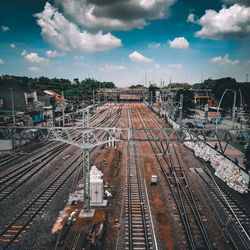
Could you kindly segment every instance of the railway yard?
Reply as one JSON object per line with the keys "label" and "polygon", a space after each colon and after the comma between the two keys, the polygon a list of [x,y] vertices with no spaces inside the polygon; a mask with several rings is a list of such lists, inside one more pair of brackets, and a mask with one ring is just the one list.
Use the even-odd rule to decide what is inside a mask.
{"label": "railway yard", "polygon": [[[104,144],[90,150],[90,166],[96,166],[97,170],[101,171],[104,186],[102,195],[107,203],[106,207],[91,203],[91,208],[95,209],[94,217],[86,217],[82,214],[84,210],[83,199],[83,185],[84,181],[82,149],[73,145],[54,140],[40,140],[25,146],[11,154],[0,155],[0,209],[1,213],[0,230],[0,249],[118,249],[250,249],[250,198],[248,192],[240,193],[233,190],[215,174],[209,160],[205,160],[200,157],[196,157],[192,149],[179,140],[168,140],[168,135],[163,133],[159,134],[155,128],[171,128],[169,123],[162,119],[141,101],[132,103],[107,103],[97,108],[90,118],[90,127],[129,128],[141,128],[148,129],[147,133],[143,130],[137,130],[138,135],[144,140],[121,140],[110,147]],[[83,142],[82,134],[80,130],[72,128],[71,134],[77,142]],[[104,130],[95,135],[103,139],[106,135]],[[75,127],[82,127],[82,120],[78,118]],[[152,176],[156,176],[157,182],[151,183]]]}

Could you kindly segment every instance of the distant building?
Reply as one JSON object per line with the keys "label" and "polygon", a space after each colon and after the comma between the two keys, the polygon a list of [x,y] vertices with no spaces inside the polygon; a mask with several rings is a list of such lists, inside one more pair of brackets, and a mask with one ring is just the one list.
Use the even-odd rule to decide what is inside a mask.
{"label": "distant building", "polygon": [[51,106],[50,99],[51,96],[43,91],[36,91],[37,96],[37,100],[38,102],[42,102],[43,103],[45,107],[47,107]]}
{"label": "distant building", "polygon": [[12,90],[13,92],[13,97],[15,110],[25,110],[27,106],[25,95],[25,92],[18,84],[14,83],[10,83],[6,84],[0,84],[0,96],[1,102],[0,109],[9,110],[13,109],[12,108]]}
{"label": "distant building", "polygon": [[146,97],[148,93],[148,89],[146,88],[103,88],[97,90],[97,95],[101,95],[103,99],[107,98],[107,100],[121,100],[125,101],[128,100],[141,101]]}
{"label": "distant building", "polygon": [[9,83],[7,84],[0,84],[0,125],[11,125],[13,120],[12,107],[12,101],[14,105],[15,116],[17,125],[30,124],[32,123],[29,118],[30,117],[35,123],[43,121],[45,117],[50,119],[52,116],[51,95],[52,96],[56,94],[56,97],[61,96],[54,92],[46,93],[43,91],[30,89],[24,86],[19,85],[16,83]]}

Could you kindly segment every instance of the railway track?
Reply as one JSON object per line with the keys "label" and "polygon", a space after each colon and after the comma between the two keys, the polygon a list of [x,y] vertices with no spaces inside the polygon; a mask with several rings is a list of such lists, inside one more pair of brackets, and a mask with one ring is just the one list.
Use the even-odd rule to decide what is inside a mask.
{"label": "railway track", "polygon": [[[46,185],[41,192],[33,196],[28,205],[21,209],[21,212],[11,219],[4,229],[0,231],[0,245],[1,249],[7,249],[15,243],[20,242],[22,236],[31,226],[32,222],[38,214],[44,212],[45,207],[48,203],[59,191],[70,178],[78,169],[82,164],[80,160],[82,156],[77,156],[69,165],[60,169],[60,173],[57,173],[56,176],[50,179],[46,183]],[[107,119],[111,122],[110,126],[114,126],[119,119],[120,115],[121,108],[116,112],[112,112],[110,116],[105,118],[105,123]],[[103,132],[99,135],[101,136],[105,132]]]}
{"label": "railway track", "polygon": [[[13,162],[14,161],[20,160],[26,156],[26,155],[38,150],[40,150],[41,147],[45,145],[45,143],[43,142],[41,142],[34,145],[24,147],[24,149],[22,151],[10,156],[7,156],[0,158],[0,169],[2,169],[7,165]],[[47,147],[49,143],[51,143],[52,142],[47,142],[46,145]]]}
{"label": "railway track", "polygon": [[76,170],[77,168],[81,166],[81,162],[76,164],[80,157],[77,157],[70,165],[64,168],[62,172],[52,179],[42,192],[41,192],[35,197],[33,199],[15,218],[11,220],[11,221],[5,229],[0,232],[0,242],[2,249],[6,249],[13,243],[19,241],[19,236],[28,230],[30,224],[37,215],[41,212],[43,212],[43,209],[45,206],[55,195],[70,177]]}
{"label": "railway track", "polygon": [[[26,162],[2,175],[0,178],[0,203],[4,202],[8,197],[16,191],[24,184],[29,181],[32,177],[36,175],[47,167],[49,162],[68,148],[71,146],[69,145],[59,143],[59,145],[57,145],[53,148],[44,152],[44,153],[40,154],[28,162]],[[104,117],[101,121],[95,124],[99,124],[106,123],[110,119],[117,114],[116,112],[112,113],[110,108],[108,114],[108,115]],[[81,138],[81,134],[77,136],[78,140],[82,139]]]}
{"label": "railway track", "polygon": [[202,188],[205,192],[207,199],[212,205],[214,213],[216,213],[219,226],[223,231],[225,236],[232,246],[236,249],[250,249],[250,218],[249,213],[242,208],[238,202],[226,193],[223,189],[219,187],[209,170],[204,161],[205,169],[194,169],[194,171],[198,177],[198,179],[201,184]]}
{"label": "railway track", "polygon": [[39,164],[36,160],[34,163],[32,162],[24,167],[20,168],[22,169],[17,169],[20,171],[11,171],[11,173],[9,173],[1,177],[0,182],[0,203],[4,202],[6,198],[7,198],[16,191],[25,183],[29,180],[40,171],[41,171],[46,167],[49,162],[66,149],[68,145],[61,145],[50,151],[47,155],[47,153],[40,158],[39,159]]}
{"label": "railway track", "polygon": [[83,249],[84,241],[86,236],[85,236],[84,232],[80,232],[76,234],[75,233],[73,240],[71,244],[68,248],[70,250],[81,250]]}
{"label": "railway track", "polygon": [[[76,250],[80,250],[85,249],[86,245],[88,244],[85,233],[81,231],[74,235],[74,236],[71,242],[66,244],[65,249]],[[104,123],[100,124],[101,125],[106,125],[109,120],[109,123],[112,118],[114,120],[108,125],[111,127],[115,126],[118,122],[121,116],[122,109],[122,105],[120,105],[118,109],[115,111],[111,113],[113,114],[108,117],[107,118]],[[100,134],[96,135],[98,138],[106,136],[107,133],[105,132],[101,132]],[[92,153],[94,149],[92,149],[91,152]],[[57,249],[57,245],[56,248],[54,249]]]}
{"label": "railway track", "polygon": [[[161,168],[170,189],[180,217],[183,227],[183,233],[184,233],[188,243],[187,247],[191,249],[212,249],[212,246],[206,230],[203,223],[200,213],[192,192],[189,187],[188,181],[185,174],[183,168],[180,163],[179,157],[176,151],[174,143],[168,149],[168,153],[166,156],[165,153],[166,149],[164,148],[162,143],[150,141],[151,147]],[[154,121],[154,122],[157,127],[161,127],[161,126],[154,116],[147,111],[146,115],[150,117],[150,121]],[[137,114],[141,122],[144,127],[148,127],[146,123],[140,114],[140,113],[137,109]],[[154,133],[150,132],[152,137],[154,137]],[[159,154],[162,154],[161,160]],[[162,159],[164,160],[164,164],[162,163]]]}
{"label": "railway track", "polygon": [[[48,147],[52,142],[53,141],[43,141],[33,145],[27,146],[26,145],[22,151],[14,155],[4,157],[0,158],[0,164],[1,168],[0,169],[2,169],[7,166],[8,167],[9,167],[9,163],[12,163],[12,165],[19,163],[17,162],[19,161],[28,154],[33,153],[39,150],[40,151],[42,150],[43,152],[43,146],[45,149],[45,151]],[[110,106],[108,106],[108,109],[104,109],[104,108],[97,113],[90,117],[90,124],[91,122],[93,126],[98,126],[103,123],[104,123],[108,120],[111,115],[113,115],[111,111]],[[100,117],[103,113],[105,116],[101,120],[96,123],[95,122],[97,118],[101,118]],[[33,161],[40,158],[41,157],[39,153],[37,154],[33,160]],[[105,113],[106,112],[108,113],[106,116]],[[14,171],[18,170],[16,169],[16,167]]]}
{"label": "railway track", "polygon": [[[153,225],[149,213],[148,202],[146,194],[146,187],[140,168],[139,161],[137,156],[138,149],[134,142],[129,142],[127,151],[128,153],[127,186],[126,184],[125,212],[126,219],[125,224],[125,249],[156,249],[157,244],[154,240],[152,230]],[[128,112],[129,127],[133,126],[132,125],[132,120],[131,115],[129,110]]]}

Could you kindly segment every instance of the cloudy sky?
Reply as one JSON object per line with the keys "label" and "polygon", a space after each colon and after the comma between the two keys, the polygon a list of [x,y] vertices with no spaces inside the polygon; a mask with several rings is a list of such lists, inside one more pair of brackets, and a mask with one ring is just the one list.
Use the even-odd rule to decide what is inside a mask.
{"label": "cloudy sky", "polygon": [[113,81],[119,86],[126,86],[130,84],[154,82],[158,84],[162,81],[197,83],[203,79],[230,76],[240,81],[246,81],[246,74],[250,74],[250,0],[111,0],[38,0],[9,0],[0,2],[0,74],[22,75],[35,77],[44,76],[74,79],[78,78],[93,77],[99,80]]}

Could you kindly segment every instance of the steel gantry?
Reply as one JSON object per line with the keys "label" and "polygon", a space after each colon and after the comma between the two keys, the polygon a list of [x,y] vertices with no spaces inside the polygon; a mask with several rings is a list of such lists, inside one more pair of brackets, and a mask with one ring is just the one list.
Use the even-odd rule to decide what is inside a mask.
{"label": "steel gantry", "polygon": [[[250,130],[234,129],[208,129],[204,128],[202,129],[191,129],[180,127],[179,129],[169,128],[140,128],[92,127],[89,126],[89,113],[92,106],[82,110],[82,118],[83,122],[82,127],[0,127],[0,138],[10,139],[21,143],[21,141],[25,139],[30,141],[35,139],[54,140],[73,145],[82,149],[83,161],[84,194],[84,207],[87,214],[90,210],[90,150],[98,146],[112,142],[127,141],[159,141],[166,142],[166,146],[167,148],[171,141],[211,141],[215,141],[219,143],[219,146],[222,152],[225,152],[227,146],[230,141],[238,141],[240,133],[250,133]],[[74,135],[75,131],[79,131],[82,135],[82,141],[78,137]],[[222,145],[222,141],[227,143],[224,148]]]}
{"label": "steel gantry", "polygon": [[[6,139],[10,139],[18,141],[28,138],[31,140],[37,139],[54,140],[73,145],[83,149],[90,149],[111,142],[111,140],[116,142],[132,140],[139,141],[181,141],[179,142],[188,141],[204,141],[224,142],[228,143],[231,141],[239,141],[240,133],[250,133],[250,129],[242,129],[238,128],[232,129],[215,129],[205,128],[199,129],[181,128],[177,129],[171,128],[134,128],[100,127],[86,127],[88,122],[87,121],[83,127],[0,127],[0,135]],[[74,135],[75,131],[80,131],[82,134],[85,141],[81,140]],[[154,136],[150,133],[153,132]],[[102,137],[100,135],[102,131]]]}

